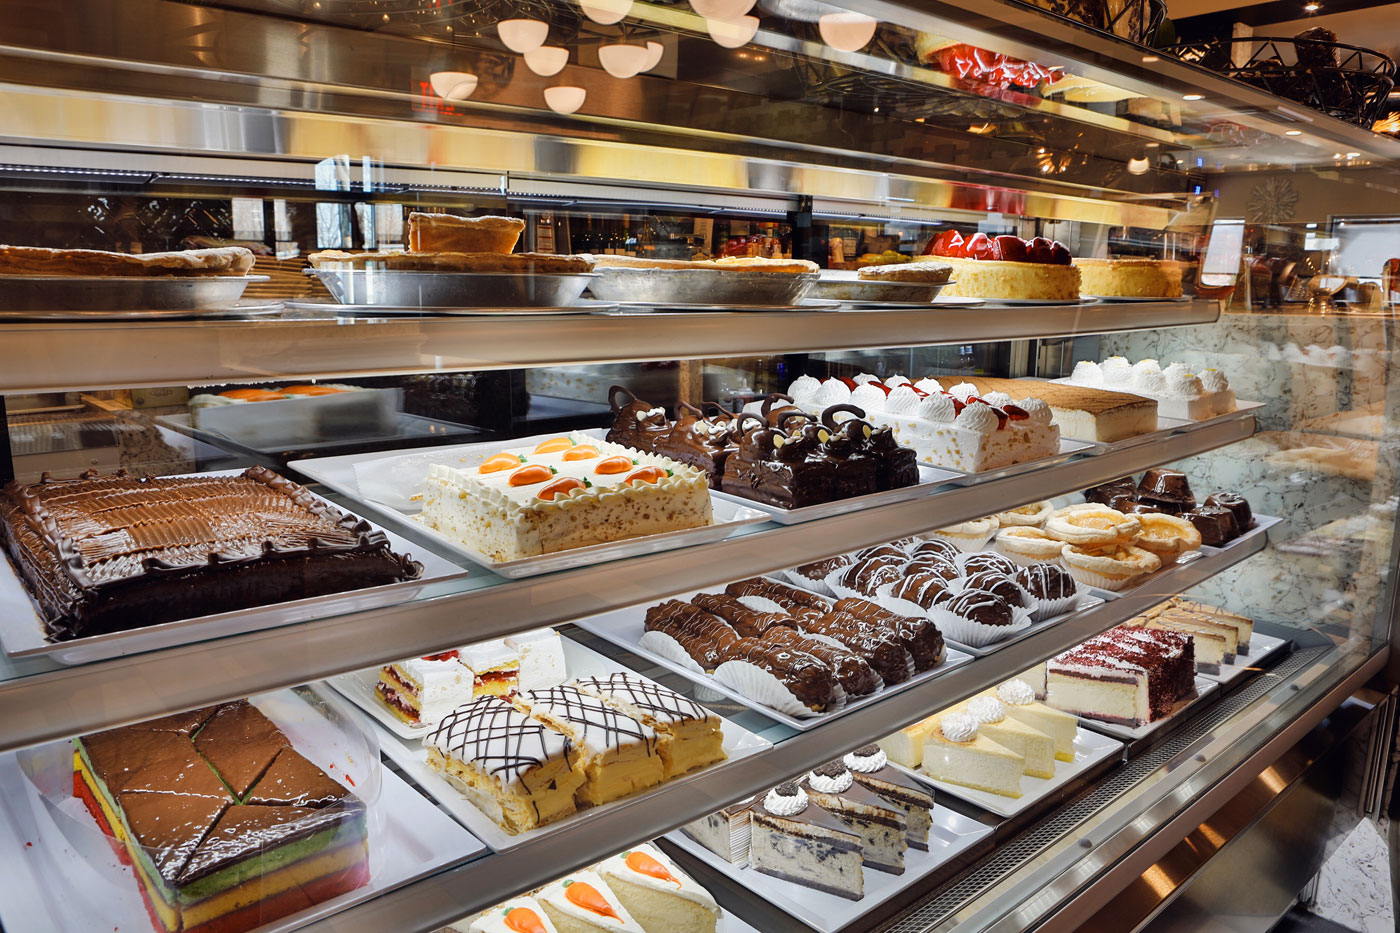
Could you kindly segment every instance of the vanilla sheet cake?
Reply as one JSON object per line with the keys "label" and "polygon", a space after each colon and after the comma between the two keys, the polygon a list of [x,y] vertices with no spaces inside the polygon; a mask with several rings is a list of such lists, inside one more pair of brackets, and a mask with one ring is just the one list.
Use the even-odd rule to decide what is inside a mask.
{"label": "vanilla sheet cake", "polygon": [[433,464],[424,485],[421,522],[501,562],[607,542],[709,525],[713,520],[707,474],[681,463],[576,433],[570,436],[551,439],[535,446],[506,449],[480,461],[458,465]]}

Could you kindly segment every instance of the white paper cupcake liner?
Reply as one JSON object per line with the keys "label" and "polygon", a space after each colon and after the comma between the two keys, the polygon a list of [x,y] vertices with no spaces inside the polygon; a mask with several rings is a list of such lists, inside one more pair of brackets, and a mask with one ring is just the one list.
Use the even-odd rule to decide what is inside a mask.
{"label": "white paper cupcake liner", "polygon": [[[1031,593],[1018,583],[1012,581],[1021,595],[1024,611],[1033,616],[1038,602]],[[948,589],[955,595],[971,588],[968,584],[965,577],[950,583]],[[1018,609],[1014,605],[1012,609]]]}
{"label": "white paper cupcake liner", "polygon": [[1065,566],[1068,573],[1079,583],[1087,586],[1114,592],[1118,592],[1134,585],[1149,574],[1143,573],[1124,579],[1115,579],[1081,568],[1072,565],[1066,562]]}
{"label": "white paper cupcake liner", "polygon": [[833,594],[824,579],[804,576],[794,569],[788,569],[777,575],[786,582],[803,589],[829,597]]}
{"label": "white paper cupcake liner", "polygon": [[930,612],[915,602],[891,595],[896,582],[883,585],[877,589],[876,596],[870,601],[891,612],[904,616],[926,619],[930,618]]}
{"label": "white paper cupcake liner", "polygon": [[[823,714],[812,710],[800,701],[776,676],[750,662],[741,660],[729,660],[719,665],[713,675],[718,682],[757,703],[784,714],[804,718]],[[837,683],[833,701],[825,712],[829,713],[844,706],[845,698],[844,690]]]}
{"label": "white paper cupcake liner", "polygon": [[1031,600],[1034,607],[1033,612],[1033,620],[1039,622],[1071,611],[1077,608],[1080,604],[1089,594],[1077,590],[1074,595],[1053,600],[1047,599],[1038,599],[1032,596]]}
{"label": "white paper cupcake liner", "polygon": [[947,535],[939,531],[930,532],[930,536],[951,542],[962,553],[973,553],[984,549],[995,533],[997,529],[993,528],[989,533],[975,537]]}
{"label": "white paper cupcake liner", "polygon": [[678,641],[668,634],[658,631],[647,631],[639,638],[638,645],[651,653],[680,665],[688,670],[699,673],[705,673],[704,669],[689,655]]}
{"label": "white paper cupcake liner", "polygon": [[942,606],[937,606],[929,611],[928,616],[944,635],[946,639],[976,648],[980,648],[1003,641],[1031,625],[1032,617],[1030,610],[1012,608],[1013,623],[1005,626],[990,626],[957,616]]}

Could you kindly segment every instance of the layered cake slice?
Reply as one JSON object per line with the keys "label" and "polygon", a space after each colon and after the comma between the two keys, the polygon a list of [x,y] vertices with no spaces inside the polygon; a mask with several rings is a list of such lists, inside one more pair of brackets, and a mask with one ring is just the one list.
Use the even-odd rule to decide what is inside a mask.
{"label": "layered cake slice", "polygon": [[730,863],[743,864],[748,860],[751,828],[750,820],[753,800],[745,800],[687,824],[681,828],[685,834]]}
{"label": "layered cake slice", "polygon": [[1213,368],[1203,368],[1198,372],[1179,362],[1163,367],[1155,359],[1146,359],[1133,363],[1122,357],[1109,357],[1101,363],[1079,361],[1065,382],[1077,386],[1108,389],[1142,396],[1156,401],[1160,416],[1174,419],[1201,420],[1233,411],[1238,407],[1235,395],[1224,372]]}
{"label": "layered cake slice", "polygon": [[517,696],[515,703],[531,717],[568,737],[572,745],[575,769],[584,779],[576,793],[580,800],[595,806],[659,784],[664,779],[664,766],[657,752],[657,733],[653,728],[595,697],[589,696],[570,684]]}
{"label": "layered cake slice", "polygon": [[1014,798],[1021,797],[1021,781],[1025,768],[1025,758],[981,735],[977,721],[965,713],[949,713],[935,717],[935,725],[926,734],[920,770],[938,780],[986,792]]}
{"label": "layered cake slice", "polygon": [[281,751],[291,746],[288,738],[250,702],[229,703],[218,710],[194,736],[194,748],[217,772],[233,794],[242,798],[261,777]]}
{"label": "layered cake slice", "polygon": [[1195,697],[1194,637],[1178,632],[1119,626],[1047,661],[1048,703],[1068,712],[1136,728],[1174,713],[1179,703]]}
{"label": "layered cake slice", "polygon": [[1215,607],[1173,596],[1164,607],[1174,611],[1198,615],[1218,623],[1233,626],[1237,631],[1238,654],[1249,654],[1253,627],[1253,619]]}
{"label": "layered cake slice", "polygon": [[711,894],[679,868],[672,860],[651,845],[642,842],[598,864],[597,871],[620,902],[648,933],[663,931],[667,933],[716,933],[724,915]]}
{"label": "layered cake slice", "polygon": [[418,519],[428,526],[471,547],[495,561],[509,561],[601,543],[710,525],[713,521],[707,476],[699,470],[672,460],[575,433],[527,447],[505,449],[465,468],[433,463],[423,487],[423,509]]}
{"label": "layered cake slice", "polygon": [[[507,901],[481,914],[466,929],[466,933],[559,933],[557,929],[540,903],[534,897],[522,896]],[[453,925],[450,930],[460,930],[461,926]]]}
{"label": "layered cake slice", "polygon": [[789,782],[772,789],[752,805],[749,863],[754,870],[780,879],[852,900],[864,897],[861,837],[813,801],[797,782]]}
{"label": "layered cake slice", "polygon": [[398,719],[413,725],[433,725],[458,706],[473,698],[472,673],[459,660],[456,650],[427,657],[403,660],[381,668],[375,687],[375,695]]}
{"label": "layered cake slice", "polygon": [[1041,399],[1049,408],[1054,423],[1065,437],[1107,443],[1152,432],[1158,430],[1158,416],[1162,413],[1156,400],[1132,393],[1127,387],[1093,387],[1041,381],[973,376],[964,380],[983,397],[999,393],[1017,393]]}
{"label": "layered cake slice", "polygon": [[570,738],[518,710],[502,698],[487,696],[467,702],[442,719],[435,730],[423,739],[428,763],[479,809],[512,834],[552,822],[575,811],[575,792],[585,778],[572,766],[573,747]]}
{"label": "layered cake slice", "polygon": [[536,894],[536,898],[559,933],[647,933],[638,921],[634,919],[605,881],[593,870],[580,870],[547,885]]}
{"label": "layered cake slice", "polygon": [[519,692],[546,689],[562,684],[567,678],[567,668],[561,638],[553,628],[543,628],[506,636],[505,643],[519,658],[518,686]]}
{"label": "layered cake slice", "polygon": [[517,692],[519,682],[520,656],[502,639],[495,639],[461,647],[458,652],[461,663],[470,672],[472,679],[472,696],[492,695],[505,697]]}
{"label": "layered cake slice", "polygon": [[1024,679],[1015,679],[1002,684],[985,695],[993,695],[1000,701],[1007,716],[1051,737],[1054,745],[1056,759],[1062,761],[1073,761],[1075,757],[1074,744],[1077,736],[1078,724],[1076,717],[1036,700],[1034,690]]}
{"label": "layered cake slice", "polygon": [[1236,627],[1216,622],[1204,616],[1169,609],[1158,613],[1131,619],[1124,624],[1152,629],[1168,630],[1190,634],[1193,638],[1197,671],[1209,674],[1218,674],[1222,665],[1233,664],[1238,650],[1238,631]]}
{"label": "layered cake slice", "polygon": [[1047,734],[1007,714],[1003,705],[996,696],[981,695],[954,707],[949,711],[965,713],[976,721],[981,734],[998,745],[1019,755],[1024,759],[1023,770],[1027,776],[1039,778],[1053,778],[1056,753],[1054,740]]}
{"label": "layered cake slice", "polygon": [[843,757],[842,762],[851,772],[856,783],[877,794],[903,814],[907,830],[908,847],[927,851],[932,820],[931,811],[934,804],[934,795],[923,784],[888,764],[887,756],[877,743],[861,747]]}
{"label": "layered cake slice", "polygon": [[724,759],[722,720],[699,704],[651,681],[629,673],[617,672],[606,677],[582,678],[574,683],[583,693],[601,700],[653,729],[657,737],[657,749],[664,767],[664,778],[668,779]]}
{"label": "layered cake slice", "polygon": [[839,760],[821,766],[808,773],[801,785],[813,802],[835,816],[861,837],[863,865],[892,874],[901,874],[905,871],[904,856],[907,847],[907,824],[901,810],[870,790],[855,782],[852,772]]}

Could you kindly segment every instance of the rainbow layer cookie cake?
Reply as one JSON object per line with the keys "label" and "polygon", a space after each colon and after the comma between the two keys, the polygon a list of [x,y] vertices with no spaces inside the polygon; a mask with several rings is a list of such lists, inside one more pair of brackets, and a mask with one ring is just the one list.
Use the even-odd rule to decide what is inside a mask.
{"label": "rainbow layer cookie cake", "polygon": [[579,434],[547,440],[537,445],[505,449],[474,464],[459,466],[433,464],[424,485],[421,522],[499,561],[508,561],[617,540],[709,525],[713,521],[707,474],[675,461]]}

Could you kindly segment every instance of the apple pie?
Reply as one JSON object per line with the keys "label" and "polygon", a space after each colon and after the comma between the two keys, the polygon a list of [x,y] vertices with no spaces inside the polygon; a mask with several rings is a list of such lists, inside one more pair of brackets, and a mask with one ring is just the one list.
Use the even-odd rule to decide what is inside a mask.
{"label": "apple pie", "polygon": [[68,276],[246,276],[253,267],[255,254],[245,247],[228,247],[135,254],[83,249],[56,249],[16,246],[0,246],[0,274],[12,275]]}

